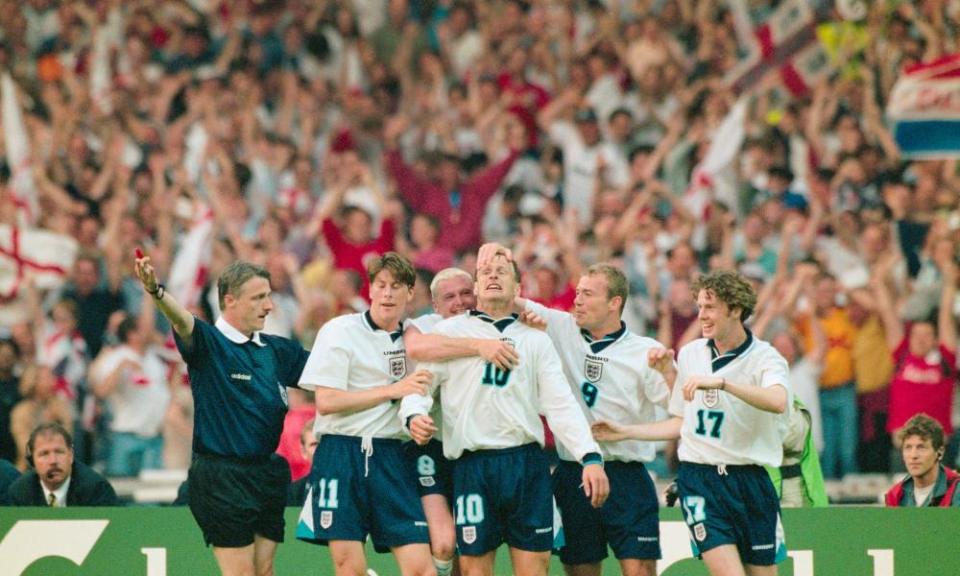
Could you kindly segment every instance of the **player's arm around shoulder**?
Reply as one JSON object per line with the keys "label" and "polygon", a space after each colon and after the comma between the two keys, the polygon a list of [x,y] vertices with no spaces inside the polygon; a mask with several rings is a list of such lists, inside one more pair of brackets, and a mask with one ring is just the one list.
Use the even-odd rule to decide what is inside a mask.
{"label": "player's arm around shoulder", "polygon": [[442,362],[451,360],[478,356],[504,370],[511,370],[517,365],[519,358],[512,346],[502,340],[485,338],[455,337],[455,328],[460,320],[456,318],[450,318],[439,323],[432,332],[426,333],[413,326],[409,327],[404,334],[404,343],[408,356],[418,362]]}

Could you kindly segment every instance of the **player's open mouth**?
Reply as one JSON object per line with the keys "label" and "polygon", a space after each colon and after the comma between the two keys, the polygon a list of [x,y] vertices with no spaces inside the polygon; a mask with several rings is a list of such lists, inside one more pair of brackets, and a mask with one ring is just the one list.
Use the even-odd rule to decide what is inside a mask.
{"label": "player's open mouth", "polygon": [[495,284],[488,284],[486,288],[488,290],[502,290],[502,286],[494,283]]}

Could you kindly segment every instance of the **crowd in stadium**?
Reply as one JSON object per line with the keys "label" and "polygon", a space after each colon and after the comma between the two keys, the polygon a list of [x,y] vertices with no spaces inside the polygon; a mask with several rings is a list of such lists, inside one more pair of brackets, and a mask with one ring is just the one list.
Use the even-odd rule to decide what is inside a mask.
{"label": "crowd in stadium", "polygon": [[[693,0],[303,0],[232,2],[216,0],[25,0],[0,11],[0,67],[14,78],[30,148],[29,176],[39,199],[37,227],[75,239],[80,251],[61,288],[41,288],[28,271],[6,299],[0,354],[0,455],[24,470],[26,441],[35,425],[56,420],[75,432],[77,457],[115,477],[134,476],[143,468],[188,468],[194,415],[188,380],[166,325],[133,272],[135,247],[150,256],[160,279],[181,278],[180,302],[211,323],[218,315],[216,280],[226,264],[241,258],[271,271],[274,306],[264,332],[294,338],[309,348],[324,322],[369,305],[365,263],[371,255],[395,250],[415,263],[418,278],[409,317],[431,311],[430,280],[445,267],[475,271],[477,247],[492,240],[509,247],[522,271],[525,298],[568,311],[581,270],[604,260],[623,268],[630,285],[624,320],[630,329],[676,349],[700,335],[692,282],[704,272],[734,268],[753,281],[761,297],[749,327],[791,362],[791,387],[815,413],[814,434],[826,478],[897,470],[894,433],[920,411],[937,419],[950,437],[945,463],[956,465],[957,273],[960,236],[960,177],[954,160],[903,159],[882,112],[903,68],[960,50],[960,1],[868,2],[862,19],[849,18],[829,1],[817,11],[817,39],[830,69],[798,87],[775,66],[735,89],[728,80],[747,52],[739,15],[760,23],[786,2]],[[299,449],[301,427],[313,417],[313,400],[306,391],[293,391],[281,448],[298,479],[309,471]],[[11,190],[17,166],[3,166],[0,219],[12,226],[21,208]],[[666,444],[656,471],[670,475],[676,447]],[[730,147],[725,165],[707,165]]]}

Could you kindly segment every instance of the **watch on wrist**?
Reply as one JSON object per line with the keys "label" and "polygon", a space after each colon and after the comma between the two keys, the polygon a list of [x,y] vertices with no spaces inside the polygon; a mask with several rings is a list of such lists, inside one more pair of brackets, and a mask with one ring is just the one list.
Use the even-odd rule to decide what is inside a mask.
{"label": "watch on wrist", "polygon": [[165,286],[158,283],[156,289],[152,291],[147,290],[148,295],[149,294],[157,300],[162,300],[165,294]]}

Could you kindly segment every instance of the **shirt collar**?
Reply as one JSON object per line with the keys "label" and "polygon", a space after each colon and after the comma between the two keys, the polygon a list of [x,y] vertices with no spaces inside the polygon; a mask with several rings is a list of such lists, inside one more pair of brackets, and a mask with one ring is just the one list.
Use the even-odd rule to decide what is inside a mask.
{"label": "shirt collar", "polygon": [[[368,308],[362,315],[365,323],[372,331],[381,331],[388,332],[375,323],[372,317],[370,310]],[[404,328],[405,328],[403,319],[399,324],[398,330],[389,332],[392,342],[395,342],[403,336]]]}
{"label": "shirt collar", "polygon": [[42,481],[40,482],[44,495],[44,501],[49,503],[50,494],[53,493],[56,497],[54,507],[66,507],[66,498],[72,478],[71,474],[58,489],[51,491],[44,485]]}
{"label": "shirt collar", "polygon": [[250,341],[261,347],[267,345],[261,339],[259,331],[253,333],[252,338],[249,338],[242,333],[225,320],[223,316],[220,316],[215,323],[216,328],[229,340],[237,344],[244,344]]}
{"label": "shirt collar", "polygon": [[594,339],[591,333],[585,329],[580,330],[581,336],[589,345],[593,353],[598,353],[600,352],[623,336],[627,330],[625,323],[621,320],[619,329],[600,338]]}
{"label": "shirt collar", "polygon": [[714,372],[719,370],[734,360],[748,350],[753,343],[754,338],[751,331],[745,328],[746,338],[742,344],[731,350],[725,353],[721,354],[717,348],[712,338],[708,340],[708,344],[711,354],[711,358],[712,368]]}
{"label": "shirt collar", "polygon": [[520,317],[515,313],[503,318],[495,319],[483,312],[475,310],[471,310],[469,313],[470,315],[493,325],[501,334],[506,328],[512,324]]}

